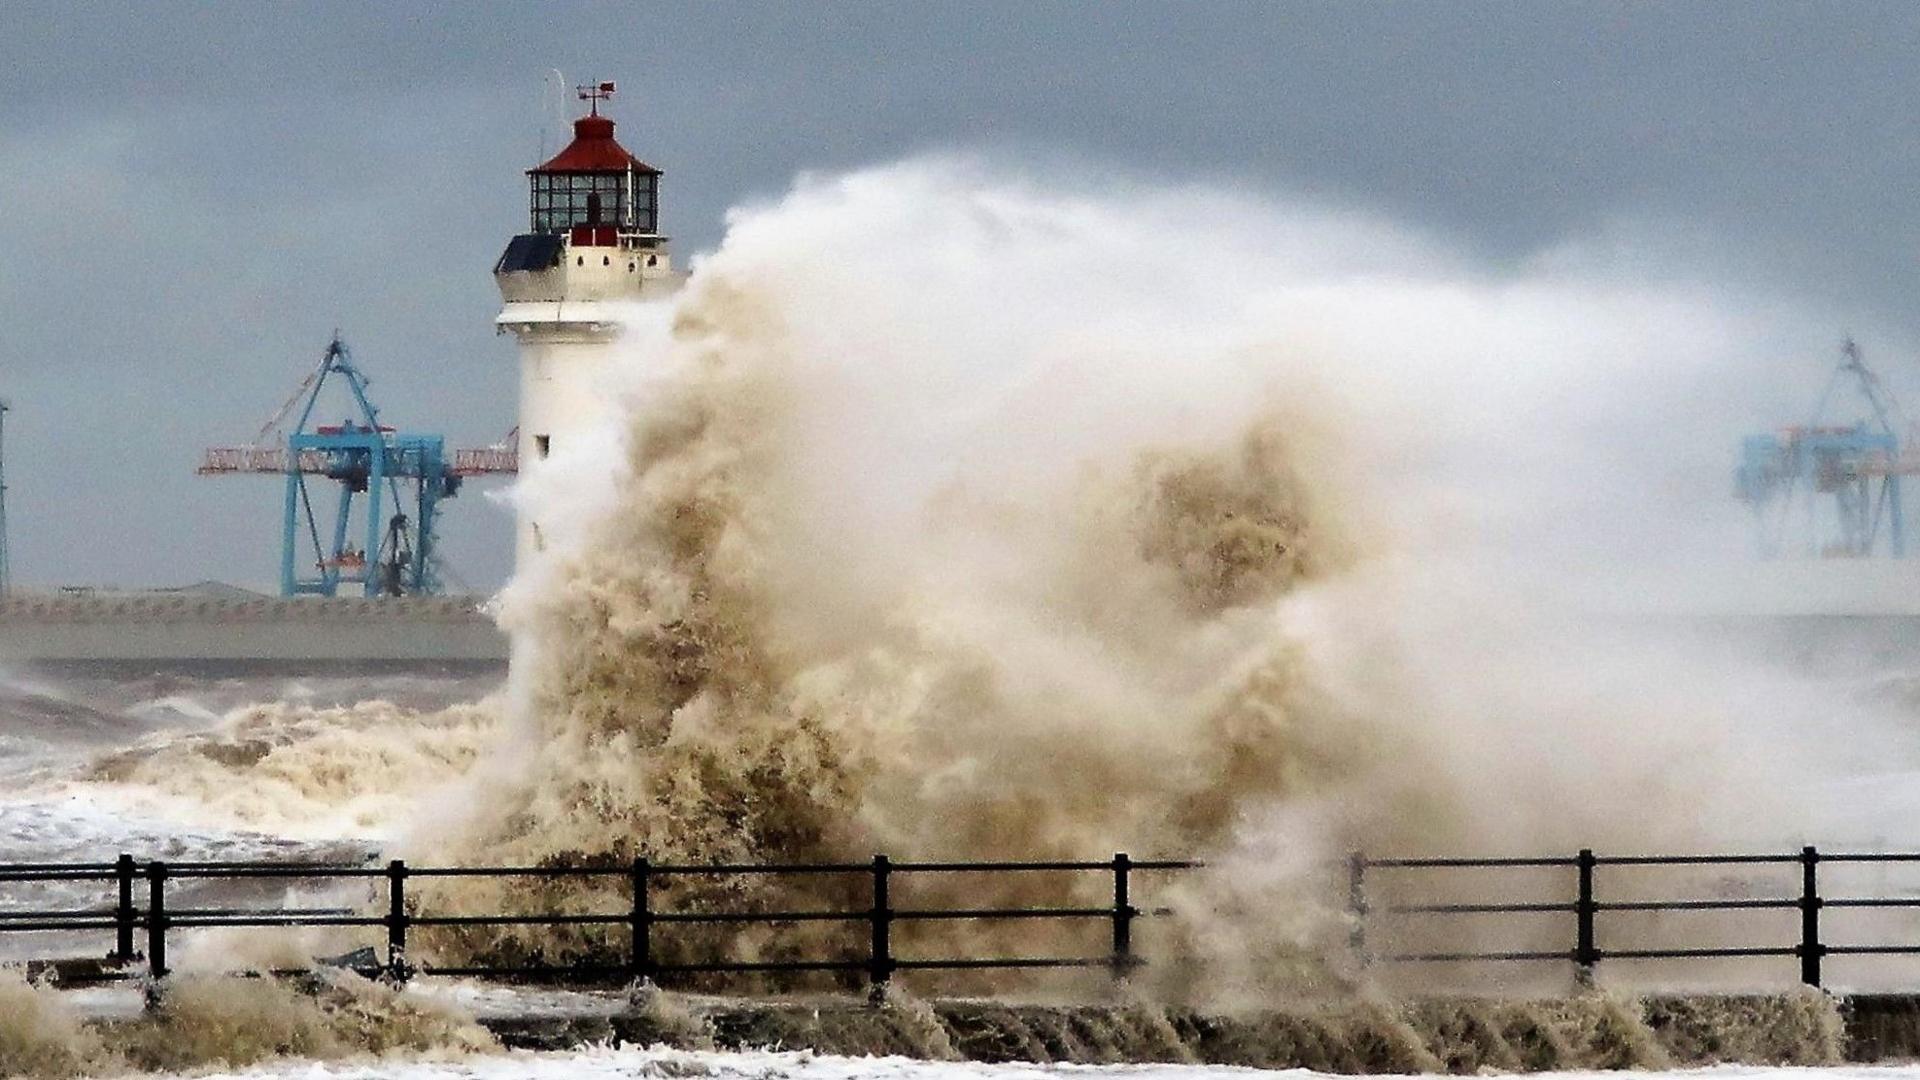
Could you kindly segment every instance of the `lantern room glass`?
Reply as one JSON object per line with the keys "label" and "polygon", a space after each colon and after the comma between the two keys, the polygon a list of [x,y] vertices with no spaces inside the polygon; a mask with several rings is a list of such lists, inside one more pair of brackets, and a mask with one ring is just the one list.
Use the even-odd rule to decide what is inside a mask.
{"label": "lantern room glass", "polygon": [[658,174],[634,172],[537,172],[530,175],[531,230],[537,233],[561,233],[577,225],[628,225],[627,209],[630,183],[632,199],[632,229],[642,233],[655,233]]}

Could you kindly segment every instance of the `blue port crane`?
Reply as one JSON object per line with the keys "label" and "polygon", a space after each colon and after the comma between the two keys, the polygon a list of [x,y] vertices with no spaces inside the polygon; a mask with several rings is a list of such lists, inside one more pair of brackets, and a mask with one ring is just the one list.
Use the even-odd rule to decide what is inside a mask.
{"label": "blue port crane", "polygon": [[[1908,429],[1896,399],[1865,361],[1858,345],[1849,337],[1841,346],[1841,360],[1827,382],[1809,422],[1743,438],[1735,480],[1736,494],[1753,512],[1759,552],[1770,557],[1907,557],[1908,537],[1902,478],[1920,473],[1920,454],[1902,440]],[[1870,414],[1846,424],[1828,421],[1829,410],[1849,391]]]}
{"label": "blue port crane", "polygon": [[[458,452],[450,460],[442,435],[403,433],[383,424],[368,392],[368,380],[336,332],[318,364],[249,445],[208,448],[197,471],[203,475],[279,473],[285,477],[280,573],[282,595],[337,596],[344,587],[370,597],[438,594],[443,584],[435,537],[442,500],[456,496],[465,476],[516,472],[517,462],[500,447]],[[346,387],[354,414],[336,424],[312,424],[323,390],[335,378]],[[334,482],[339,488],[330,522],[315,510],[315,487]],[[278,434],[297,410],[297,418],[283,440]]]}

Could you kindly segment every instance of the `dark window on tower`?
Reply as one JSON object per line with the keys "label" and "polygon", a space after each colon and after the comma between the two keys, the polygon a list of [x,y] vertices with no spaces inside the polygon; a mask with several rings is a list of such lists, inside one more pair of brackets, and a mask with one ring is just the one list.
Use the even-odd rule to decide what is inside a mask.
{"label": "dark window on tower", "polygon": [[550,450],[550,435],[535,435],[534,440],[537,456],[541,459],[545,459],[549,456]]}

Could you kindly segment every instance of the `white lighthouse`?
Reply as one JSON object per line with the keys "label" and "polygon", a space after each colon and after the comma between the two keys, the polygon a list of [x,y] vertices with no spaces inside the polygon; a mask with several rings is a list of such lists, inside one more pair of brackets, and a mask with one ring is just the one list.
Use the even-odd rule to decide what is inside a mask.
{"label": "white lighthouse", "polygon": [[[528,171],[530,195],[529,230],[513,237],[493,271],[504,303],[495,324],[500,332],[512,331],[519,340],[521,363],[518,457],[522,474],[533,474],[570,438],[602,421],[609,404],[605,378],[610,342],[619,334],[622,311],[634,303],[666,298],[685,277],[673,269],[666,237],[659,233],[659,170],[636,158],[614,139],[614,121],[597,113],[599,104],[614,93],[614,83],[601,83],[578,90],[591,111],[574,122],[574,140],[555,157]],[[519,524],[517,554],[521,564],[543,545],[541,523],[523,510]]]}

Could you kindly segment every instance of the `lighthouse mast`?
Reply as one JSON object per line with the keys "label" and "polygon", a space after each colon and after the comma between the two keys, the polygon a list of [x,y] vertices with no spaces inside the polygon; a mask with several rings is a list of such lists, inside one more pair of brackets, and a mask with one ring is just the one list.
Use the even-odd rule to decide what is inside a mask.
{"label": "lighthouse mast", "polygon": [[[518,337],[521,361],[518,457],[521,473],[535,476],[553,454],[605,418],[609,397],[605,384],[611,342],[620,334],[622,306],[667,297],[686,276],[672,268],[667,237],[659,233],[659,170],[631,154],[614,139],[614,120],[599,113],[599,106],[615,93],[615,83],[603,82],[576,88],[590,112],[574,121],[574,140],[554,157],[529,171],[529,230],[513,237],[493,270],[504,304],[495,326]],[[521,511],[516,552],[521,566],[545,544],[540,521],[529,511]]]}

